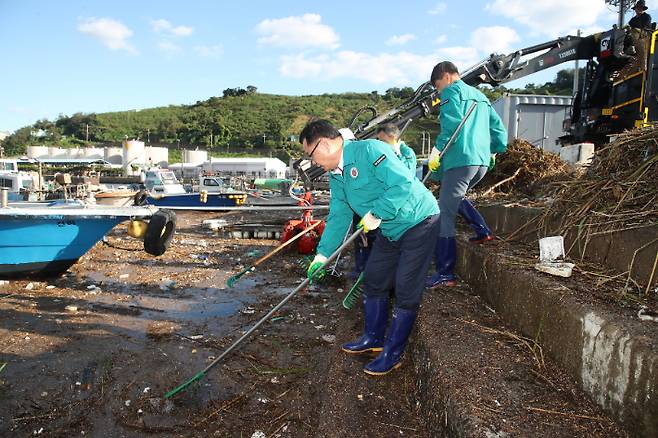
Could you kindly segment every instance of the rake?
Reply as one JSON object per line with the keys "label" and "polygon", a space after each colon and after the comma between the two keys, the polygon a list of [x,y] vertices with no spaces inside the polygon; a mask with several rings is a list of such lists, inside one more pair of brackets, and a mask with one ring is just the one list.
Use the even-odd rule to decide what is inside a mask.
{"label": "rake", "polygon": [[363,292],[363,285],[364,273],[362,272],[359,276],[357,280],[343,299],[342,304],[345,309],[351,310],[357,302]]}
{"label": "rake", "polygon": [[[475,109],[477,105],[477,102],[475,102],[468,108],[467,112],[449,139],[442,151],[440,152],[439,159],[440,160],[454,142],[456,138],[464,126],[467,120]],[[422,180],[423,185],[427,180],[433,171],[429,170]]]}
{"label": "rake", "polygon": [[[238,339],[205,368],[199,372],[182,384],[166,393],[164,398],[170,398],[187,388],[194,383],[200,380],[226,356],[235,349],[259,327],[270,318],[294,296],[298,292],[307,286],[313,278],[306,278],[291,292],[262,318],[257,322],[243,335]],[[316,272],[322,271],[339,253],[356,239],[360,235],[363,230],[359,228],[335,251],[332,253]]]}
{"label": "rake", "polygon": [[270,252],[259,259],[254,263],[250,266],[244,269],[240,272],[236,274],[231,277],[226,281],[226,285],[231,289],[239,279],[247,273],[254,271],[257,266],[279,252],[286,247],[319,225],[322,221],[319,221],[314,224],[308,228],[300,232],[284,243],[280,245]]}

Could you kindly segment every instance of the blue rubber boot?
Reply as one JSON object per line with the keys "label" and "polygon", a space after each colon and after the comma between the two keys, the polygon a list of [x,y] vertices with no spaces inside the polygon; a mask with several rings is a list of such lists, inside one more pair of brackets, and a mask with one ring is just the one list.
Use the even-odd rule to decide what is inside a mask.
{"label": "blue rubber boot", "polygon": [[435,249],[436,271],[426,282],[426,287],[431,289],[440,286],[454,286],[456,283],[456,278],[454,274],[454,270],[456,262],[456,237],[439,237]]}
{"label": "blue rubber boot", "polygon": [[371,362],[364,367],[364,371],[368,374],[373,375],[382,375],[386,374],[400,366],[400,361],[417,316],[417,312],[396,307],[393,312],[392,322],[384,345],[383,351]]}
{"label": "blue rubber boot", "polygon": [[386,326],[388,321],[388,317],[389,297],[376,297],[376,298],[364,296],[364,334],[355,341],[346,343],[342,345],[342,350],[351,354],[359,354],[371,352],[379,352],[383,350]]}
{"label": "blue rubber boot", "polygon": [[459,214],[473,230],[477,234],[469,239],[470,243],[481,244],[493,240],[493,235],[486,223],[484,219],[470,201],[465,198],[461,201],[458,210]]}

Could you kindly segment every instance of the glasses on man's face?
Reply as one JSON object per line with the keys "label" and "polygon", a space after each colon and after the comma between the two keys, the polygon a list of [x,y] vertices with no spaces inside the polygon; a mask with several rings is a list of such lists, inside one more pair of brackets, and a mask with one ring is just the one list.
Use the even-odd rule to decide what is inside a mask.
{"label": "glasses on man's face", "polygon": [[308,155],[309,159],[313,162],[313,155],[315,151],[323,139],[320,139],[316,144]]}

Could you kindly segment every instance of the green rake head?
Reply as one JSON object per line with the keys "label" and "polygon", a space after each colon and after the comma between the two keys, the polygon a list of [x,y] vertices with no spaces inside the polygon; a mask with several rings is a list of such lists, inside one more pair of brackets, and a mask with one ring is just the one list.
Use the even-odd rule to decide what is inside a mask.
{"label": "green rake head", "polygon": [[363,280],[365,274],[361,273],[356,281],[342,301],[342,304],[345,309],[350,310],[355,306],[361,296],[363,292]]}
{"label": "green rake head", "polygon": [[304,256],[297,260],[297,265],[302,269],[305,271],[307,270],[314,257],[309,255],[305,256]]}

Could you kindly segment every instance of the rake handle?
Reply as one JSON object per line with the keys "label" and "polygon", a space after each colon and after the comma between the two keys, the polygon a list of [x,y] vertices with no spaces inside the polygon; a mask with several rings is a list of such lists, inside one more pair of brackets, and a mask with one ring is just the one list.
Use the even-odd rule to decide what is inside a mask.
{"label": "rake handle", "polygon": [[[245,333],[216,358],[216,359],[193,377],[181,385],[170,391],[165,394],[165,398],[168,398],[188,387],[192,383],[202,378],[227,355],[236,348],[257,329],[282,307],[298,292],[307,286],[310,282],[310,278],[305,278],[300,284],[262,318],[257,322]],[[327,266],[333,259],[337,257],[340,252],[349,245],[363,232],[363,228],[358,228],[341,246],[332,253],[316,272],[319,272]]]}
{"label": "rake handle", "polygon": [[[473,104],[468,108],[467,112],[449,139],[444,148],[439,155],[440,160],[454,142],[457,137],[464,126],[467,120],[475,109],[477,105],[477,102],[473,102]],[[432,172],[433,171],[429,170],[422,180],[423,184],[426,182]]]}
{"label": "rake handle", "polygon": [[246,268],[231,278],[236,281],[248,272],[252,270],[257,266],[268,259],[273,256],[299,238],[319,225],[323,221],[318,220],[315,224],[297,234],[287,241],[280,245],[270,252],[259,259],[250,266]]}
{"label": "rake handle", "polygon": [[300,238],[305,234],[318,226],[322,223],[322,220],[318,220],[317,222],[308,228],[300,232],[287,241],[277,247],[272,251],[259,259],[250,267],[253,268],[271,257],[276,254],[284,248],[291,244],[293,242]]}

